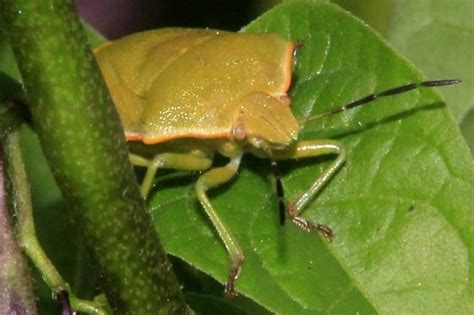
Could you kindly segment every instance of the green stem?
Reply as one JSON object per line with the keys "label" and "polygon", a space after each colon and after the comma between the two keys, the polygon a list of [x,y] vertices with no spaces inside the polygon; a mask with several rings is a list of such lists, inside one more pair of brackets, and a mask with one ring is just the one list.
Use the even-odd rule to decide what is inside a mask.
{"label": "green stem", "polygon": [[5,184],[5,167],[4,150],[2,147],[0,150],[0,267],[0,314],[37,314],[36,303],[31,282],[31,276],[28,271],[27,265],[15,239],[10,218],[10,214],[7,207],[7,196]]}
{"label": "green stem", "polygon": [[46,283],[51,287],[57,289],[56,293],[62,290],[69,290],[68,286],[59,274],[43,251],[34,250],[40,247],[36,237],[35,227],[33,221],[32,208],[29,185],[27,179],[21,152],[19,136],[17,132],[13,132],[7,138],[5,142],[5,147],[12,190],[12,195],[14,202],[18,228],[18,242],[23,249],[36,265],[46,266],[41,271],[43,277]]}
{"label": "green stem", "polygon": [[188,312],[174,274],[153,228],[151,218],[146,210],[128,158],[128,153],[119,119],[98,70],[71,1],[54,0],[46,1],[14,0],[2,0],[0,10],[4,16],[12,44],[31,106],[32,120],[54,175],[84,235],[88,245],[101,270],[104,290],[114,312],[121,314],[184,314]]}
{"label": "green stem", "polygon": [[76,311],[86,312],[92,314],[102,315],[106,313],[101,306],[91,302],[79,299],[70,291],[70,287],[63,279],[43,250],[37,239],[33,217],[30,189],[22,156],[19,133],[13,131],[5,140],[6,159],[8,163],[9,178],[11,183],[11,195],[15,209],[15,213],[17,220],[17,241],[24,251],[39,270],[45,282],[53,291],[56,294],[64,290],[69,293],[71,304]]}

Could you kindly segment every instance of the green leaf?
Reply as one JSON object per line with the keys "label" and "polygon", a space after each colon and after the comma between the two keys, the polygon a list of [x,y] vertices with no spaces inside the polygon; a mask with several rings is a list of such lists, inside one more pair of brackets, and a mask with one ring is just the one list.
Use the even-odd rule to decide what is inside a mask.
{"label": "green leaf", "polygon": [[[331,244],[318,235],[306,233],[290,223],[283,227],[278,225],[277,205],[269,163],[247,155],[237,178],[230,183],[211,192],[210,198],[225,223],[240,241],[246,256],[237,290],[277,314],[331,314],[362,313],[420,314],[473,313],[473,242],[474,175],[471,157],[454,121],[435,91],[424,89],[378,101],[370,105],[303,126],[299,139],[337,139],[345,145],[348,156],[346,164],[304,213],[307,218],[331,226],[336,236]],[[291,94],[296,117],[307,116],[391,87],[422,79],[421,75],[368,28],[336,6],[312,1],[291,1],[272,10],[247,27],[246,32],[276,32],[304,45],[298,51]],[[168,251],[223,282],[226,278],[229,262],[225,249],[196,199],[193,186],[198,174],[175,172],[159,177],[156,192],[150,203],[157,227]],[[286,195],[289,201],[302,192],[328,164],[328,159],[281,162]]]}
{"label": "green leaf", "polygon": [[391,22],[387,34],[387,39],[401,52],[424,72],[427,77],[434,78],[441,78],[454,77],[463,80],[462,85],[449,89],[444,89],[442,93],[455,117],[459,123],[469,110],[474,108],[474,8],[471,0],[430,0],[416,1],[394,0],[391,16]]}
{"label": "green leaf", "polygon": [[473,56],[474,46],[473,31],[474,27],[474,12],[471,1],[459,0],[433,0],[415,1],[383,0],[379,1],[369,0],[354,1],[342,0],[333,0],[362,19],[381,33],[398,49],[426,74],[430,78],[461,78],[463,83],[458,87],[441,91],[460,126],[462,133],[472,152],[474,152],[474,133],[472,129],[474,125],[474,95],[473,91],[474,77],[474,60]]}
{"label": "green leaf", "polygon": [[392,5],[392,0],[360,0],[356,1],[348,0],[332,0],[332,2],[351,12],[351,13],[360,18],[378,32],[384,34],[386,31],[390,22],[390,17]]}

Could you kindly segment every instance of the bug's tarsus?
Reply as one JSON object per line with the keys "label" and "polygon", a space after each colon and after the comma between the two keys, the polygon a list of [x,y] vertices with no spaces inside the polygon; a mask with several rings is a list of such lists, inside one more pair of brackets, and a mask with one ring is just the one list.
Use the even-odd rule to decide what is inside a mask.
{"label": "bug's tarsus", "polygon": [[332,229],[325,225],[321,224],[311,224],[311,229],[320,233],[324,236],[330,241],[332,241],[333,237],[333,233]]}
{"label": "bug's tarsus", "polygon": [[60,313],[62,315],[72,315],[74,314],[71,307],[69,297],[68,292],[64,290],[61,290],[57,295],[57,299],[59,307]]}
{"label": "bug's tarsus", "polygon": [[228,280],[226,283],[225,290],[224,289],[225,295],[229,298],[233,298],[237,296],[237,294],[234,287],[235,287],[235,282],[236,280],[234,276],[233,275],[229,275]]}
{"label": "bug's tarsus", "polygon": [[231,267],[225,287],[224,292],[227,297],[232,298],[236,297],[238,295],[236,291],[235,290],[235,283],[240,273],[242,261],[241,259],[236,259],[232,261]]}
{"label": "bug's tarsus", "polygon": [[390,96],[402,93],[421,87],[436,87],[457,84],[461,82],[461,80],[455,79],[445,79],[443,80],[439,80],[425,81],[416,83],[412,83],[390,89],[380,92],[374,93],[345,105],[336,107],[326,112],[320,113],[303,119],[301,120],[305,122],[320,118],[325,117],[353,108],[369,103],[379,98],[383,97]]}
{"label": "bug's tarsus", "polygon": [[332,241],[333,235],[334,235],[332,229],[326,225],[313,223],[304,219],[300,217],[297,216],[292,218],[292,220],[296,225],[309,232],[317,232],[323,235],[328,241]]}
{"label": "bug's tarsus", "polygon": [[271,166],[275,179],[277,197],[278,197],[279,208],[279,212],[280,224],[283,226],[285,222],[285,218],[286,208],[284,196],[284,191],[281,179],[281,172],[276,162],[272,157],[271,159]]}

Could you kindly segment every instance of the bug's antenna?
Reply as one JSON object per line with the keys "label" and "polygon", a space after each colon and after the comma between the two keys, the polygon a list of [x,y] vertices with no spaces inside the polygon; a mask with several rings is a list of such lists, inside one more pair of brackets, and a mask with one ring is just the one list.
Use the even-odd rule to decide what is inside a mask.
{"label": "bug's antenna", "polygon": [[281,172],[276,162],[272,156],[270,156],[271,163],[271,167],[275,178],[276,190],[277,195],[279,204],[279,212],[280,224],[283,226],[285,222],[286,205],[285,204],[284,191],[281,179]]}
{"label": "bug's antenna", "polygon": [[390,89],[377,93],[372,94],[350,103],[345,105],[333,108],[328,111],[304,118],[297,119],[303,123],[332,115],[353,108],[369,103],[380,97],[384,97],[402,93],[418,88],[423,87],[433,87],[451,85],[456,84],[461,82],[461,80],[455,79],[447,79],[443,80],[437,80],[420,82],[416,83],[412,83]]}

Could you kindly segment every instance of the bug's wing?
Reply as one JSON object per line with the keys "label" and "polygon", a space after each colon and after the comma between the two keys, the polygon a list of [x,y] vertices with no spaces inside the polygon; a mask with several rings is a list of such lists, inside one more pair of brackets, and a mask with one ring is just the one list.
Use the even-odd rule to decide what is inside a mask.
{"label": "bug's wing", "polygon": [[218,33],[190,47],[171,63],[156,77],[147,94],[142,117],[145,142],[152,143],[180,137],[196,137],[200,138],[225,137],[230,133],[233,123],[239,115],[240,101],[243,97],[251,92],[258,91],[274,96],[286,95],[291,75],[293,44],[273,34],[242,34]]}
{"label": "bug's wing", "polygon": [[130,133],[137,132],[143,111],[144,98],[156,78],[171,64],[190,48],[209,37],[215,35],[217,31],[209,30],[196,30],[180,28],[166,28],[138,33],[110,42],[105,43],[94,51],[97,60],[113,98],[126,131]]}

